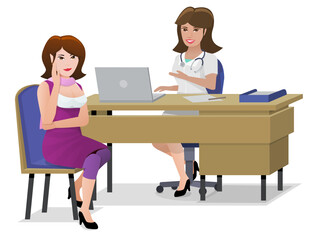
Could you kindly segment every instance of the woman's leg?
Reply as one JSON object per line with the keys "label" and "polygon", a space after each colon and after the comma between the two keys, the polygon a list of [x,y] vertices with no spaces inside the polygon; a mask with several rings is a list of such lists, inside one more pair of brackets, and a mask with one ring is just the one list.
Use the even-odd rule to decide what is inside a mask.
{"label": "woman's leg", "polygon": [[152,143],[153,146],[157,149],[167,154],[172,157],[172,155],[169,148],[168,149],[168,145],[165,143]]}
{"label": "woman's leg", "polygon": [[101,165],[101,158],[99,155],[95,154],[90,154],[85,160],[84,164],[83,165],[84,170],[82,180],[82,184],[83,202],[82,206],[80,210],[83,214],[87,222],[94,222],[92,219],[89,209],[89,207],[91,199],[93,192],[94,185],[96,177]]}
{"label": "woman's leg", "polygon": [[83,214],[87,222],[94,222],[91,216],[91,214],[89,210],[90,203],[93,192],[94,185],[95,181],[95,179],[90,179],[83,177],[82,180],[82,188],[83,198],[83,202],[82,206],[80,210]]}
{"label": "woman's leg", "polygon": [[105,163],[106,163],[111,160],[111,153],[109,149],[107,148],[105,149],[101,149],[96,152],[97,155],[101,157],[100,169]]}
{"label": "woman's leg", "polygon": [[85,172],[82,172],[78,179],[75,181],[75,185],[76,199],[78,201],[82,201],[80,194],[80,190],[82,187],[82,183],[83,173]]}
{"label": "woman's leg", "polygon": [[180,177],[180,182],[177,190],[183,190],[185,186],[186,182],[188,178],[186,174],[184,166],[185,166],[184,155],[184,150],[181,144],[179,143],[168,143],[167,145],[169,149],[174,161]]}

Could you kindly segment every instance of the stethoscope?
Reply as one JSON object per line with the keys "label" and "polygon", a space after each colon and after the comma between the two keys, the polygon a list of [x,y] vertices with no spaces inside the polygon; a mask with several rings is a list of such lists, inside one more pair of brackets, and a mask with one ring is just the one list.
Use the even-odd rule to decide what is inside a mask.
{"label": "stethoscope", "polygon": [[[194,73],[198,73],[196,72],[200,71],[204,64],[204,60],[203,60],[205,56],[205,51],[203,51],[203,56],[195,59],[193,62],[190,67],[190,70],[194,71]],[[181,67],[185,67],[186,64],[185,63],[182,58],[182,54],[184,53],[181,53],[180,56],[180,62],[181,60],[180,65]]]}

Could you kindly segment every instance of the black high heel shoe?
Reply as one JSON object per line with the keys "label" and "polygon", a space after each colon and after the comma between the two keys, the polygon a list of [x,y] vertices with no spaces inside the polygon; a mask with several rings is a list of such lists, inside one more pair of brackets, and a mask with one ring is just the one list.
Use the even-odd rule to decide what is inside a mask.
{"label": "black high heel shoe", "polygon": [[195,160],[194,163],[194,168],[193,179],[194,181],[197,176],[197,171],[199,171],[199,167],[197,162]]}
{"label": "black high heel shoe", "polygon": [[185,184],[185,186],[183,190],[176,190],[174,194],[174,197],[179,197],[185,195],[188,189],[190,192],[190,180],[188,179]]}
{"label": "black high heel shoe", "polygon": [[[77,207],[81,208],[83,203],[84,202],[80,201],[76,200],[77,206]],[[70,186],[68,189],[68,199],[72,198],[71,197]]]}
{"label": "black high heel shoe", "polygon": [[98,226],[96,222],[87,222],[85,218],[84,217],[83,213],[80,210],[79,213],[79,224],[81,225],[83,221],[85,227],[88,229],[98,229]]}

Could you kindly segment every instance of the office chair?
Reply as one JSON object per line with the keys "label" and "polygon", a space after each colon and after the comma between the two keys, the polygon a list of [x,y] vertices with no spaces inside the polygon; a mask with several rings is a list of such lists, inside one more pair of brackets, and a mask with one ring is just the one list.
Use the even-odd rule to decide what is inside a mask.
{"label": "office chair", "polygon": [[[195,148],[199,147],[199,143],[182,143],[184,150],[185,159],[186,165],[186,173],[190,180],[191,186],[199,188],[199,192],[202,200],[204,200],[204,197],[207,191],[204,187],[214,187],[216,191],[222,191],[222,175],[217,175],[217,182],[211,182],[205,181],[205,175],[201,175],[201,181],[193,181],[193,162],[195,159]],[[224,72],[223,67],[220,61],[218,59],[218,72],[216,82],[216,87],[214,90],[206,89],[209,94],[222,94],[223,90],[224,80]],[[157,186],[156,191],[159,193],[163,192],[164,187],[170,187],[175,190],[179,186],[179,181],[173,181],[171,182],[162,182]],[[204,191],[200,190],[204,188]]]}
{"label": "office chair", "polygon": [[[21,174],[29,174],[28,191],[27,195],[26,212],[25,219],[30,219],[34,178],[35,174],[45,174],[45,180],[42,211],[47,213],[50,178],[51,174],[68,174],[70,187],[73,218],[74,220],[78,220],[76,197],[74,182],[74,174],[82,170],[80,169],[76,169],[54,165],[45,160],[42,153],[42,144],[45,133],[45,130],[39,129],[40,115],[39,107],[37,99],[37,93],[38,85],[29,85],[19,90],[16,95],[15,99],[17,119],[17,124],[19,144],[21,169]],[[91,199],[90,209],[93,209],[93,204]]]}

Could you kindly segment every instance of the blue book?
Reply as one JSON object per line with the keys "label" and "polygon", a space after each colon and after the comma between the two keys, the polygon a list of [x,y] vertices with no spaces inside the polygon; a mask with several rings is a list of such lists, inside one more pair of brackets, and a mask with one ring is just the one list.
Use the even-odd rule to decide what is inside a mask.
{"label": "blue book", "polygon": [[269,102],[283,96],[287,94],[286,90],[284,89],[274,92],[275,91],[265,92],[257,91],[257,89],[254,89],[252,90],[242,94],[240,94],[239,99],[240,102]]}

